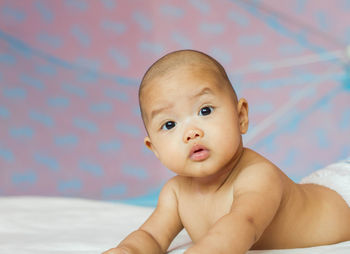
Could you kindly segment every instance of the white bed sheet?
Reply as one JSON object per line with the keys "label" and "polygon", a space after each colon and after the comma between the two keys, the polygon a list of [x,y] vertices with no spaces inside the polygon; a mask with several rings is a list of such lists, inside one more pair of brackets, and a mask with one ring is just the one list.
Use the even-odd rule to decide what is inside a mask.
{"label": "white bed sheet", "polygon": [[[69,254],[86,254],[99,253],[114,246],[129,233],[134,230],[149,216],[153,209],[151,208],[99,201],[69,198],[25,197],[0,197],[0,254]],[[337,244],[301,249],[249,251],[250,254],[350,254],[350,241]],[[171,247],[171,254],[182,254],[190,241],[184,230],[174,241]]]}

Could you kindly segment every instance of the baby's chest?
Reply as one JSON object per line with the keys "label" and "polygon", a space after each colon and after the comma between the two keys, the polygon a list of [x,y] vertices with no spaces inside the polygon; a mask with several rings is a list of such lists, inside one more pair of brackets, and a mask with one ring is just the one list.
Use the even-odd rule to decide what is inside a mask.
{"label": "baby's chest", "polygon": [[209,231],[209,230],[220,218],[224,216],[230,212],[232,206],[233,198],[224,197],[224,198],[209,199],[203,198],[194,198],[191,200],[183,200],[179,204],[179,213],[183,224],[185,228],[193,240],[195,241],[200,238]]}

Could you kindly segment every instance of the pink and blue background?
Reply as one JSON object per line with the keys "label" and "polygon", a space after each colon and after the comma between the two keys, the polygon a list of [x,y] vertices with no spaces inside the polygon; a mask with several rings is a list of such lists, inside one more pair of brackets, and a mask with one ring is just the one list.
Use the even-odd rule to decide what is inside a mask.
{"label": "pink and blue background", "polygon": [[169,0],[131,1],[111,0],[92,1],[74,0],[51,1],[37,0],[18,1],[0,0],[0,195],[33,195],[78,197],[107,200],[120,200],[143,205],[154,205],[161,187],[171,175],[143,145],[144,131],[138,107],[137,94],[139,82],[148,66],[161,56],[170,51],[189,48],[203,51],[211,55],[223,64],[239,96],[247,98],[250,104],[250,128],[244,139],[245,145],[261,153],[282,169],[291,179],[298,181],[312,171],[350,156],[350,68],[345,49],[350,43],[350,0],[333,1],[323,0],[317,1],[297,0],[279,1],[187,0],[173,1]]}

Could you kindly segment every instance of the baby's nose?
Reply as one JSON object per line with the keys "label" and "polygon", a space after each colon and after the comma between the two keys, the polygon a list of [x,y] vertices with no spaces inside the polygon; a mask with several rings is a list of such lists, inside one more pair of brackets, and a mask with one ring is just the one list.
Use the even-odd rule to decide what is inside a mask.
{"label": "baby's nose", "polygon": [[195,139],[199,137],[203,137],[204,134],[202,130],[198,128],[191,128],[189,129],[188,129],[185,133],[183,141],[186,143],[190,141],[191,140]]}

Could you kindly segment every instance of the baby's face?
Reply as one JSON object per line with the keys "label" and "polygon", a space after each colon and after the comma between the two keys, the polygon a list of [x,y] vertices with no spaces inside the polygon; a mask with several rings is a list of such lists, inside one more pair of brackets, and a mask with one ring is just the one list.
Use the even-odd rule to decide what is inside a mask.
{"label": "baby's face", "polygon": [[[183,176],[204,177],[212,175],[228,166],[237,157],[237,152],[242,145],[241,140],[241,134],[247,130],[240,125],[242,118],[247,117],[238,105],[242,104],[242,99],[237,103],[231,91],[216,72],[197,68],[183,68],[163,77],[154,79],[144,88],[142,100],[145,122],[149,137],[145,137],[145,143],[155,154],[165,166],[177,174]],[[247,102],[243,99],[243,108],[247,109]]]}

